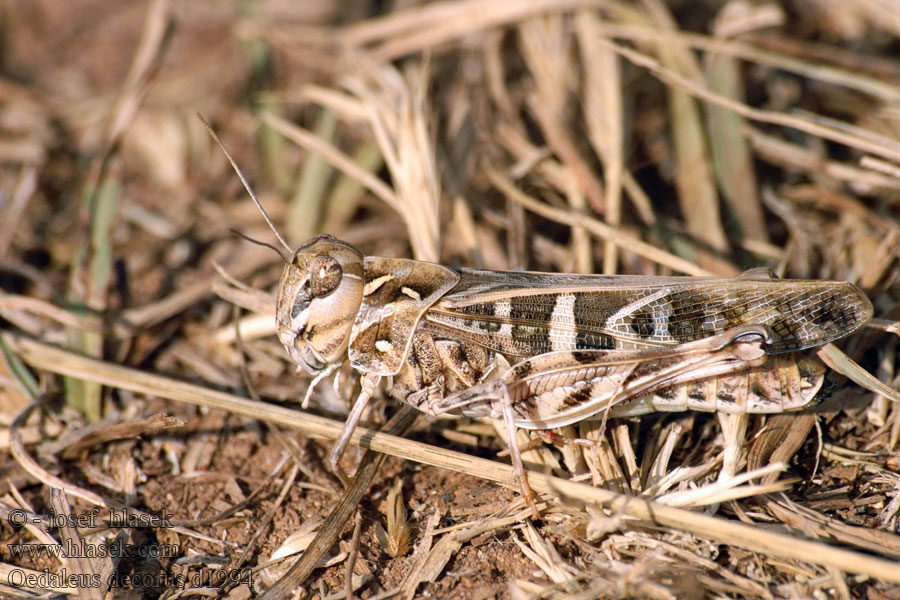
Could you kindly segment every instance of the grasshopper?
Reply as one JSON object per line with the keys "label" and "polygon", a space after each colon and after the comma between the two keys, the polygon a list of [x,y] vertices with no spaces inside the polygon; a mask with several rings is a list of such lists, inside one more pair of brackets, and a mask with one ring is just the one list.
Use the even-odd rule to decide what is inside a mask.
{"label": "grasshopper", "polygon": [[848,282],[776,279],[767,269],[752,269],[735,278],[660,277],[581,275],[460,269],[408,259],[365,256],[350,244],[323,233],[292,251],[280,235],[239,168],[206,121],[202,121],[225,154],[276,238],[288,252],[276,299],[276,333],[292,361],[314,376],[303,402],[304,409],[316,385],[347,361],[361,375],[361,390],[328,459],[336,475],[347,481],[339,461],[375,389],[384,378],[393,397],[431,415],[489,416],[505,420],[512,461],[524,498],[538,515],[515,439],[515,429],[547,430],[598,417],[636,415],[657,410],[693,410],[765,414],[799,410],[813,401],[824,380],[824,366],[803,353],[850,335],[871,321],[874,307],[862,291]]}
{"label": "grasshopper", "polygon": [[512,461],[525,499],[535,508],[515,439],[515,428],[546,430],[601,417],[612,408],[625,415],[658,410],[701,410],[737,413],[777,413],[800,409],[811,402],[822,383],[825,368],[802,352],[848,336],[869,322],[874,311],[867,297],[851,283],[776,279],[764,270],[751,270],[735,278],[660,277],[578,275],[462,269],[408,259],[365,256],[349,244],[329,235],[319,235],[297,248],[286,262],[277,294],[276,333],[291,359],[315,377],[313,386],[347,361],[361,375],[361,390],[328,460],[340,476],[339,459],[379,382],[385,380],[391,396],[431,415],[488,416],[502,418],[510,437]]}

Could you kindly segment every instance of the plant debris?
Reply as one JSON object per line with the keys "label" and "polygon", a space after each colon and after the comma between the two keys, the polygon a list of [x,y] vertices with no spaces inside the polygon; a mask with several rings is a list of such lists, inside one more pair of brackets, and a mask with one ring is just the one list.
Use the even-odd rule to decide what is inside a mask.
{"label": "plant debris", "polygon": [[[0,7],[4,41],[0,79],[0,431],[1,596],[28,598],[51,593],[89,598],[288,597],[299,584],[308,598],[506,598],[897,597],[900,593],[900,465],[897,460],[900,321],[900,19],[888,2],[688,3],[533,0],[359,3],[266,0],[227,2],[9,0]],[[516,435],[543,513],[537,522],[516,492],[502,423],[418,418],[381,395],[344,464],[360,465],[361,479],[346,491],[327,466],[327,455],[359,383],[348,365],[307,395],[311,378],[295,371],[274,335],[274,293],[284,260],[266,246],[274,237],[197,114],[211,124],[291,247],[326,231],[372,255],[418,258],[453,266],[568,272],[731,276],[750,268],[771,267],[780,277],[848,280],[863,288],[876,308],[872,327],[819,354],[831,366],[822,403],[803,414],[732,418],[696,413],[657,414]]]}

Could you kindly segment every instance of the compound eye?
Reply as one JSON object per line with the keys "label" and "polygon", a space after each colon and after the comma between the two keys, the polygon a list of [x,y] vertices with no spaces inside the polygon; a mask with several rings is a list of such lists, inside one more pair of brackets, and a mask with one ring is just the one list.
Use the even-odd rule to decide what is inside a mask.
{"label": "compound eye", "polygon": [[326,296],[334,291],[338,286],[342,277],[342,270],[341,266],[336,259],[326,254],[318,254],[312,258],[309,265],[310,271],[310,290],[315,297],[321,297]]}

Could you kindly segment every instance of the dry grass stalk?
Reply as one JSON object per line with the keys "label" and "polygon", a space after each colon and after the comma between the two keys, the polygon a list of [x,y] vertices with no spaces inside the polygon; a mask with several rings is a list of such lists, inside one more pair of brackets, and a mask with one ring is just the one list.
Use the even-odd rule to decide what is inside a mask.
{"label": "dry grass stalk", "polygon": [[17,226],[21,224],[24,212],[37,187],[38,171],[34,166],[23,168],[19,176],[11,199],[4,207],[0,216],[0,258],[4,258],[7,253]]}
{"label": "dry grass stalk", "polygon": [[[599,26],[600,20],[595,13],[586,10],[580,12],[575,19],[581,62],[584,68],[584,88],[582,101],[588,138],[594,151],[603,162],[605,179],[604,189],[605,195],[604,201],[606,222],[613,227],[619,226],[621,219],[622,181],[624,165],[623,146],[624,140],[622,87],[620,61],[614,52],[594,42],[600,37]],[[610,239],[604,245],[602,273],[613,274],[617,271],[618,254],[617,245]]]}
{"label": "dry grass stalk", "polygon": [[390,67],[364,62],[357,71],[361,77],[357,79],[349,78],[346,85],[361,99],[368,116],[368,121],[391,176],[398,198],[399,214],[404,218],[415,258],[436,262],[439,258],[439,212],[440,188],[427,105],[428,68],[425,64],[412,69],[404,76]]}
{"label": "dry grass stalk", "polygon": [[[737,274],[737,269],[716,255],[727,251],[728,243],[721,219],[718,200],[699,107],[687,92],[672,86],[667,88],[671,118],[676,173],[675,178],[681,210],[684,215],[688,232],[709,249],[697,248],[696,255],[698,265],[718,275],[728,276]],[[654,49],[664,70],[671,72],[680,79],[701,85],[702,77],[700,67],[694,56],[680,47],[657,42]],[[631,18],[640,23],[651,23],[662,30],[671,30],[676,26],[664,3],[653,0],[648,0],[643,3],[645,14],[635,13]]]}
{"label": "dry grass stalk", "polygon": [[537,214],[554,221],[571,226],[580,225],[595,235],[604,239],[613,240],[620,245],[627,245],[631,251],[682,273],[698,276],[708,276],[710,272],[690,262],[626,234],[599,221],[554,208],[530,198],[516,188],[505,178],[497,172],[490,170],[485,173],[496,187],[512,200]]}
{"label": "dry grass stalk", "polygon": [[[758,187],[751,153],[742,131],[743,119],[727,110],[709,106],[707,114],[711,152],[718,184],[730,209],[736,216],[742,237],[764,242],[769,240],[762,205],[757,191]],[[773,16],[772,6],[760,7],[755,10],[736,4],[729,4],[723,7],[716,19],[713,33],[722,40],[736,33],[745,34],[751,26],[768,28],[783,22],[784,14],[776,10]],[[711,90],[743,102],[746,96],[740,73],[740,64],[736,59],[723,55],[709,54],[705,56],[704,70]]]}
{"label": "dry grass stalk", "polygon": [[837,127],[824,125],[818,120],[812,118],[756,109],[713,92],[683,76],[668,69],[655,60],[646,55],[612,43],[606,44],[628,60],[649,70],[666,83],[691,94],[711,104],[726,108],[748,119],[796,129],[805,133],[842,144],[896,162],[900,162],[900,145],[888,138],[874,139],[871,132],[848,126]]}
{"label": "dry grass stalk", "polygon": [[[92,560],[85,556],[66,557],[65,565],[79,578],[85,581],[90,581],[99,574]],[[51,492],[51,505],[55,514],[70,517],[74,516],[64,492],[55,487]],[[77,530],[73,525],[64,523],[60,530],[60,541],[64,544],[72,544],[76,547],[81,547],[81,538]],[[104,593],[97,587],[86,586],[79,592],[79,596],[88,600],[102,600]],[[111,561],[111,557],[106,557],[105,561]]]}

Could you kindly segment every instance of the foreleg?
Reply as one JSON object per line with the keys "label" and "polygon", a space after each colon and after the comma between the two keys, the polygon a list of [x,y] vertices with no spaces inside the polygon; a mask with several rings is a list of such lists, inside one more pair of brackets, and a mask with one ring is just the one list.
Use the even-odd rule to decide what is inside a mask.
{"label": "foreleg", "polygon": [[329,463],[333,471],[346,486],[349,478],[340,465],[340,461],[368,403],[372,396],[380,380],[380,376],[368,373],[361,378],[361,391],[355,402],[329,455]]}

